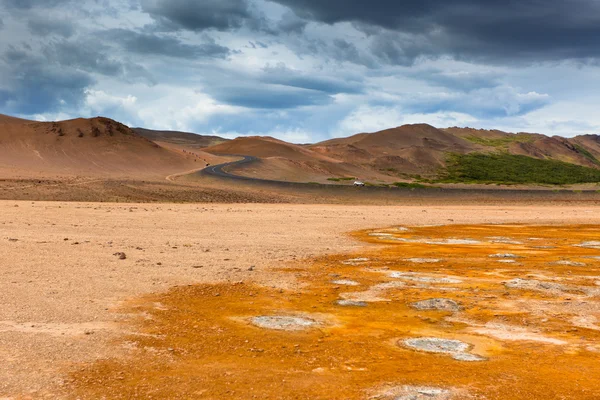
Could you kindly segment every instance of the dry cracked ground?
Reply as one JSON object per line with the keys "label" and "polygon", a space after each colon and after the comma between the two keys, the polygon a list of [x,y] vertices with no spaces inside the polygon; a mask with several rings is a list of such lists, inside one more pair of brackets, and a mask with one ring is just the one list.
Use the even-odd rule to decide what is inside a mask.
{"label": "dry cracked ground", "polygon": [[360,207],[329,205],[162,205],[22,202],[0,201],[0,355],[0,397],[11,398],[398,399],[597,399],[600,395],[600,273],[600,216],[594,206],[500,206]]}

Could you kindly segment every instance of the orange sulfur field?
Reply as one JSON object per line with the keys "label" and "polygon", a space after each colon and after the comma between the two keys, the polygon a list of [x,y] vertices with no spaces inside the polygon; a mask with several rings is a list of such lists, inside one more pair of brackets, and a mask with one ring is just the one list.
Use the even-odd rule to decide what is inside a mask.
{"label": "orange sulfur field", "polygon": [[106,360],[85,366],[73,374],[66,388],[70,397],[87,398],[320,399],[392,399],[409,400],[432,399],[600,399],[600,226],[547,226],[489,225],[483,226],[396,227],[355,233],[359,239],[378,245],[363,253],[323,257],[279,272],[295,276],[303,285],[297,292],[275,290],[245,283],[178,287],[165,294],[148,296],[127,306],[140,316],[129,329],[136,332],[117,343],[133,349],[131,358]]}

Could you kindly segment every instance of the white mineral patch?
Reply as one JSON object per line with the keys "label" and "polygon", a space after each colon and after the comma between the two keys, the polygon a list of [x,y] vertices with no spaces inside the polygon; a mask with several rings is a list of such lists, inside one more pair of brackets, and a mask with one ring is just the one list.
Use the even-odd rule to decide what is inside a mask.
{"label": "white mineral patch", "polygon": [[585,263],[577,262],[566,260],[562,260],[560,261],[555,262],[552,264],[559,265],[570,266],[583,267],[587,265]]}
{"label": "white mineral patch", "polygon": [[588,241],[574,246],[579,247],[596,249],[600,249],[600,241]]}
{"label": "white mineral patch", "polygon": [[432,283],[448,283],[453,284],[462,283],[462,280],[456,278],[450,277],[446,277],[428,276],[420,274],[413,273],[407,272],[401,272],[395,271],[388,274],[391,278],[407,280],[419,282]]}
{"label": "white mineral patch", "polygon": [[473,332],[498,339],[508,341],[528,341],[559,345],[564,345],[568,343],[566,341],[545,336],[538,333],[532,332],[523,327],[511,326],[502,324],[490,323],[472,329]]}
{"label": "white mineral patch", "polygon": [[376,232],[374,233],[369,233],[368,236],[375,237],[384,237],[384,238],[388,237],[392,237],[393,235],[389,233],[384,233]]}
{"label": "white mineral patch", "polygon": [[395,289],[403,288],[407,285],[403,282],[386,282],[375,285],[371,287],[365,291],[359,292],[355,292],[341,293],[340,296],[342,299],[360,302],[383,302],[392,301],[388,298],[384,297],[388,291]]}
{"label": "white mineral patch", "polygon": [[349,265],[355,265],[364,263],[370,261],[368,258],[353,258],[355,259],[351,259],[343,261],[342,264]]}
{"label": "white mineral patch", "polygon": [[504,237],[488,237],[487,239],[491,240],[493,244],[494,243],[511,244],[513,244],[518,245],[523,243],[512,238]]}
{"label": "white mineral patch", "polygon": [[360,284],[361,283],[352,280],[340,279],[342,280],[338,280],[332,281],[332,283],[337,285],[352,286],[359,286]]}
{"label": "white mineral patch", "polygon": [[404,260],[410,262],[415,263],[437,263],[441,262],[441,259],[429,258],[410,258]]}
{"label": "white mineral patch", "polygon": [[469,353],[457,353],[452,356],[453,359],[460,361],[473,362],[485,361],[488,360],[484,357]]}

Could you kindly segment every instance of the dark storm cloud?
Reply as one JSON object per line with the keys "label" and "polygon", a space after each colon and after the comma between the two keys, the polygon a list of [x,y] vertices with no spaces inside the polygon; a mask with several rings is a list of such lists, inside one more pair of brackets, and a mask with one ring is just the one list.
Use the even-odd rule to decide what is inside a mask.
{"label": "dark storm cloud", "polygon": [[361,79],[346,77],[333,78],[327,77],[322,77],[306,74],[296,71],[291,70],[281,63],[276,66],[268,66],[263,69],[264,74],[262,81],[268,83],[292,87],[333,94],[344,93],[357,94],[363,91],[363,83]]}
{"label": "dark storm cloud", "polygon": [[218,101],[226,104],[243,107],[261,109],[291,109],[306,106],[328,104],[333,100],[331,96],[324,92],[277,85],[270,85],[262,83],[251,84],[249,83],[243,83],[238,85],[218,85],[207,87],[207,92]]}
{"label": "dark storm cloud", "polygon": [[75,32],[75,28],[72,23],[66,20],[58,20],[50,19],[40,16],[36,16],[28,19],[28,28],[34,35],[41,36],[48,36],[53,34],[64,37],[71,37]]}
{"label": "dark storm cloud", "polygon": [[115,78],[120,78],[130,82],[143,82],[151,84],[155,83],[154,79],[150,73],[143,67],[127,59],[112,55],[111,48],[97,41],[71,41],[64,40],[52,42],[44,47],[42,52],[48,62],[89,73],[93,73]]}
{"label": "dark storm cloud", "polygon": [[141,0],[142,10],[150,15],[161,25],[166,28],[177,29],[185,29],[195,31],[201,31],[207,29],[214,29],[224,31],[242,26],[245,21],[252,18],[248,5],[245,0]]}
{"label": "dark storm cloud", "polygon": [[95,82],[88,74],[80,71],[64,68],[58,65],[49,65],[46,59],[18,49],[10,48],[2,57],[3,62],[0,66],[1,75],[10,76],[10,82],[6,82],[7,88],[0,92],[0,104],[4,110],[14,113],[30,115],[40,113],[52,112],[78,106],[84,101],[86,89]]}
{"label": "dark storm cloud", "polygon": [[217,44],[213,39],[207,38],[203,44],[193,45],[182,43],[179,39],[169,36],[162,36],[152,33],[142,33],[121,29],[114,29],[105,32],[104,34],[116,43],[120,43],[127,51],[135,53],[144,54],[162,55],[166,56],[191,59],[202,58],[219,58],[223,59],[231,54],[231,49]]}
{"label": "dark storm cloud", "polygon": [[[478,0],[459,0],[455,1],[439,0],[375,0],[368,2],[361,0],[271,0],[289,7],[300,17],[330,24],[341,22],[352,22],[366,33],[376,35],[383,31],[391,32],[386,36],[375,39],[373,46],[374,52],[385,61],[404,64],[419,55],[431,55],[448,54],[460,57],[503,60],[522,59],[535,61],[596,57],[600,56],[598,41],[600,34],[600,2],[593,0],[574,0],[567,2],[560,0],[491,0],[483,2]],[[406,36],[394,37],[393,33],[413,35],[417,43],[405,43]]]}
{"label": "dark storm cloud", "polygon": [[68,3],[74,0],[0,0],[0,6],[4,6],[8,8],[21,9],[44,8],[49,8],[57,6],[63,4]]}

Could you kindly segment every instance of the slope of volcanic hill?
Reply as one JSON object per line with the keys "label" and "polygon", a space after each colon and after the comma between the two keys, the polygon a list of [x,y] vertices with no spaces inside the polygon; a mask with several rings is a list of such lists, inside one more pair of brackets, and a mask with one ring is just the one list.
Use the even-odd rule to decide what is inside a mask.
{"label": "slope of volcanic hill", "polygon": [[415,125],[408,125],[373,133],[363,133],[346,138],[334,139],[308,146],[312,151],[341,160],[357,163],[365,167],[380,171],[401,171],[408,174],[426,173],[432,174],[444,166],[446,153],[465,153],[478,150],[480,146],[444,131],[425,124],[417,124]]}
{"label": "slope of volcanic hill", "polygon": [[57,122],[34,122],[0,115],[0,174],[4,177],[33,177],[84,176],[142,178],[159,177],[196,168],[202,165],[202,161],[191,155],[187,155],[166,149],[138,135],[125,125],[106,118],[79,119]]}
{"label": "slope of volcanic hill", "polygon": [[496,130],[480,130],[468,128],[454,128],[445,129],[446,132],[483,147],[480,149],[485,152],[506,152],[513,155],[522,155],[538,159],[547,159],[560,161],[593,168],[598,167],[600,163],[596,157],[600,157],[600,144],[598,135],[586,135],[573,138],[565,138],[557,136],[546,136],[541,134],[520,132],[515,134]]}
{"label": "slope of volcanic hill", "polygon": [[229,171],[241,175],[278,180],[304,182],[326,182],[328,178],[341,177],[358,177],[362,179],[379,179],[385,177],[371,169],[365,168],[353,162],[335,158],[313,151],[309,147],[289,143],[270,137],[254,137],[242,137],[203,150],[214,154],[233,155],[247,155],[260,158],[259,162],[238,168],[234,168]]}
{"label": "slope of volcanic hill", "polygon": [[191,149],[199,149],[217,145],[227,141],[227,139],[216,136],[209,136],[186,132],[174,131],[165,131],[153,130],[142,128],[131,128],[135,133],[161,145],[168,144],[172,145],[176,147]]}

